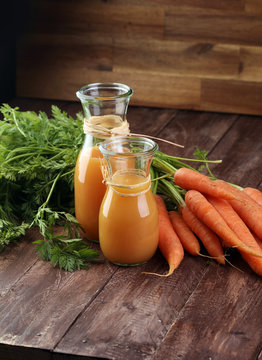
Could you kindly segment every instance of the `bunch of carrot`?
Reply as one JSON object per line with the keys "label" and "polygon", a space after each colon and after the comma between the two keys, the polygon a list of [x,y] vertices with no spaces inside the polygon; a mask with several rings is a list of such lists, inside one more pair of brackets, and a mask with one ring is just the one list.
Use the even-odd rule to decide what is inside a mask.
{"label": "bunch of carrot", "polygon": [[[224,248],[230,247],[238,249],[244,259],[256,274],[262,276],[262,193],[257,189],[250,188],[242,189],[221,180],[213,180],[209,177],[189,168],[182,167],[173,171],[172,176],[172,181],[165,179],[165,175],[158,177],[159,185],[152,190],[173,199],[177,205],[176,211],[172,210],[168,211],[162,196],[155,194],[159,212],[159,248],[169,265],[169,272],[163,276],[170,276],[180,264],[183,259],[185,251],[192,255],[201,255],[201,242],[207,252],[209,257],[213,258],[220,264],[225,264],[226,259]],[[156,168],[152,168],[153,173]]]}

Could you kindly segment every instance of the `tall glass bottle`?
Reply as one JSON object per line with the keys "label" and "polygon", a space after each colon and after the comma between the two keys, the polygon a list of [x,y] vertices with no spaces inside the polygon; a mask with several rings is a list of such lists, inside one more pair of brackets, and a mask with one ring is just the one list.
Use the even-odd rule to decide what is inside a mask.
{"label": "tall glass bottle", "polygon": [[94,241],[99,241],[98,219],[100,206],[106,190],[106,187],[102,181],[103,179],[100,167],[100,160],[102,156],[98,148],[98,144],[106,139],[119,133],[127,132],[128,129],[126,120],[126,116],[129,100],[133,93],[132,89],[124,84],[114,83],[94,83],[82,87],[75,95],[80,99],[83,109],[85,118],[84,129],[86,134],[84,143],[77,160],[75,170],[74,186],[75,196],[75,214],[78,221],[81,224],[84,231],[83,236]]}
{"label": "tall glass bottle", "polygon": [[154,254],[158,245],[158,214],[157,207],[154,196],[151,190],[151,183],[149,172],[151,161],[155,152],[158,148],[157,144],[152,140],[142,137],[133,137],[119,137],[107,140],[100,144],[99,148],[104,157],[103,173],[107,183],[107,190],[100,208],[99,221],[99,226],[100,246],[103,253],[108,260],[119,265],[135,265],[143,263],[149,260]]}

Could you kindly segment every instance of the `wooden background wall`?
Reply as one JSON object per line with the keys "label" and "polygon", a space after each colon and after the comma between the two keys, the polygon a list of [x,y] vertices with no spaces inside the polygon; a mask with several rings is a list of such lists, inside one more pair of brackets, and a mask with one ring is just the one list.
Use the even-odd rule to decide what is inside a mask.
{"label": "wooden background wall", "polygon": [[17,44],[17,96],[76,100],[75,93],[81,86],[93,82],[122,82],[135,89],[131,104],[162,107],[256,114],[262,114],[262,0],[73,0],[29,0],[29,13],[25,30],[20,34]]}

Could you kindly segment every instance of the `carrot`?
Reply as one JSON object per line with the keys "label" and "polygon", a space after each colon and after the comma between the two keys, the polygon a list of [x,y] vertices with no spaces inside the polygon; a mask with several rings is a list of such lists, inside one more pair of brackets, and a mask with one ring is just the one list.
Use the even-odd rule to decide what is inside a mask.
{"label": "carrot", "polygon": [[193,190],[189,190],[185,196],[185,201],[187,205],[194,214],[206,225],[212,230],[222,239],[232,247],[236,247],[243,252],[255,256],[262,257],[262,255],[255,250],[249,247],[243,243],[229,227],[221,216],[217,211],[207,200],[200,192]]}
{"label": "carrot", "polygon": [[257,234],[252,233],[253,236],[261,249],[262,249],[262,239],[259,238],[255,235]]}
{"label": "carrot", "polygon": [[246,224],[259,238],[262,238],[262,208],[251,198],[243,191],[238,189],[222,180],[216,180],[216,182],[220,184],[226,189],[231,192],[235,195],[235,199],[230,201],[230,203],[234,209]]}
{"label": "carrot", "polygon": [[183,247],[186,251],[192,255],[199,255],[200,253],[200,245],[198,240],[190,228],[179,213],[175,211],[170,211],[169,213],[169,217],[173,226],[173,227],[179,238],[181,242]]}
{"label": "carrot", "polygon": [[[228,201],[210,196],[206,196],[207,199],[214,207],[219,213],[225,221],[229,227],[238,237],[242,242],[262,255],[262,251],[254,237],[248,228],[239,216],[234,210]],[[241,254],[244,259],[249,265],[258,275],[262,276],[262,258],[243,253],[244,252],[240,251]]]}
{"label": "carrot", "polygon": [[230,192],[210,179],[209,177],[199,173],[199,172],[186,168],[180,168],[175,172],[174,176],[174,180],[176,184],[184,189],[201,191],[199,192],[204,193],[214,196],[219,197],[225,199],[235,199],[234,195]]}
{"label": "carrot", "polygon": [[217,262],[221,264],[225,264],[225,259],[222,246],[219,239],[214,232],[198,219],[194,214],[189,208],[190,207],[186,206],[182,208],[182,216],[185,222],[191,229],[199,238],[203,244],[210,256],[216,259]]}
{"label": "carrot", "polygon": [[256,202],[261,206],[262,206],[262,192],[259,190],[255,188],[249,187],[247,187],[242,190]]}
{"label": "carrot", "polygon": [[171,221],[170,221],[164,200],[158,195],[154,195],[157,204],[159,217],[159,241],[158,245],[161,252],[167,261],[169,265],[169,270],[167,274],[158,276],[170,276],[174,271],[180,264],[183,259],[184,255],[184,250],[182,245],[178,237],[173,228]]}

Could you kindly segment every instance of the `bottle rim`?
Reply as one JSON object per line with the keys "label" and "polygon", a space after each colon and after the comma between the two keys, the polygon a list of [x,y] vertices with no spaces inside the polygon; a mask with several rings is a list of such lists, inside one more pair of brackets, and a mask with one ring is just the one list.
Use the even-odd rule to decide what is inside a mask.
{"label": "bottle rim", "polygon": [[[105,156],[114,156],[130,158],[130,157],[145,156],[153,156],[156,151],[157,151],[159,147],[157,143],[150,139],[143,136],[115,136],[117,137],[110,138],[106,140],[99,144],[99,149],[101,153]],[[138,145],[146,144],[149,147],[146,149],[141,151],[129,153],[130,152],[123,152],[111,150],[110,148],[112,144],[116,145],[116,149],[118,144],[119,145],[127,143],[132,143],[132,142],[137,144]]]}
{"label": "bottle rim", "polygon": [[[131,97],[133,94],[133,89],[126,85],[121,83],[117,83],[113,82],[115,83],[93,83],[85,85],[82,87],[76,92],[76,96],[82,101],[86,100],[101,101],[111,101],[116,99],[125,98]],[[107,96],[105,97],[97,95],[98,96],[89,95],[87,93],[93,90],[117,90],[121,92],[122,93],[119,93],[114,96]]]}

